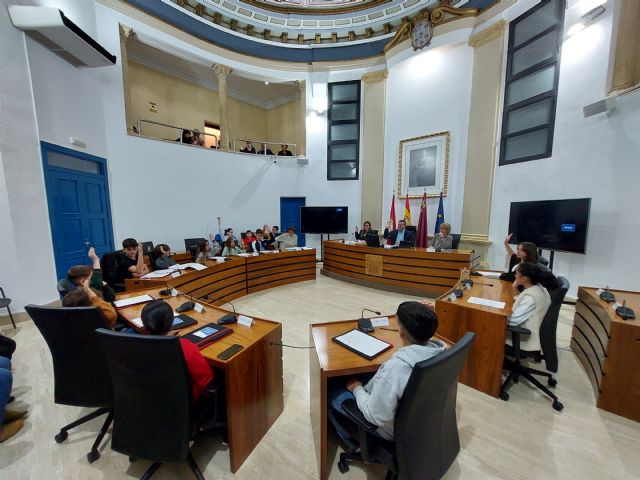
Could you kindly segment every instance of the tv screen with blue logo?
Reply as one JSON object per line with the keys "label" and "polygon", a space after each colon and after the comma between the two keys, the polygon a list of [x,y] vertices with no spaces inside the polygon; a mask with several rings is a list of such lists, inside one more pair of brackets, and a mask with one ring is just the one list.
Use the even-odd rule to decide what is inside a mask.
{"label": "tv screen with blue logo", "polygon": [[344,206],[338,206],[336,207],[300,207],[301,232],[304,233],[329,234],[334,233],[346,233],[349,231],[348,222],[348,207]]}
{"label": "tv screen with blue logo", "polygon": [[575,199],[549,200],[511,203],[509,223],[509,232],[513,234],[510,243],[517,244],[521,242],[534,242],[537,247],[548,250],[562,251],[585,254],[590,212],[590,198]]}

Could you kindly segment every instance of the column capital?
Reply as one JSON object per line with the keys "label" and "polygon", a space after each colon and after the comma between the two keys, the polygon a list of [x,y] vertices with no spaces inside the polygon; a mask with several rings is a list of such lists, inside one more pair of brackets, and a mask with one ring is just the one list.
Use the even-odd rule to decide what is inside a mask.
{"label": "column capital", "polygon": [[298,80],[297,83],[299,91],[302,94],[306,92],[306,82],[303,80]]}
{"label": "column capital", "polygon": [[120,41],[122,43],[126,43],[127,41],[135,36],[135,32],[134,31],[131,27],[124,25],[120,23],[119,25]]}
{"label": "column capital", "polygon": [[477,48],[495,39],[503,36],[507,26],[507,23],[503,18],[489,27],[483,30],[469,38],[468,45],[474,48]]}
{"label": "column capital", "polygon": [[228,76],[233,70],[232,68],[221,64],[213,64],[211,68],[214,72],[220,81],[221,80],[226,79]]}
{"label": "column capital", "polygon": [[369,83],[384,81],[388,76],[388,72],[385,68],[385,70],[376,71],[364,74],[361,78],[362,82],[371,82]]}

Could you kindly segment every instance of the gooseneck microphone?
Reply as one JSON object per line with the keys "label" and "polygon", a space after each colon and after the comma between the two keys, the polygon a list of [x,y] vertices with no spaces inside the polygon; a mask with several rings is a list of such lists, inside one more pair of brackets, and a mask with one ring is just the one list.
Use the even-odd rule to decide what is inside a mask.
{"label": "gooseneck microphone", "polygon": [[381,315],[381,312],[372,310],[367,308],[363,308],[361,314],[361,318],[364,318],[364,312],[367,311],[371,312],[377,315]]}
{"label": "gooseneck microphone", "polygon": [[[215,299],[212,300],[220,302],[224,304],[227,304],[231,306],[233,310],[232,314],[230,313],[222,317],[217,320],[217,324],[222,325],[226,324],[237,323],[237,316],[234,304],[231,303],[231,302],[213,298]],[[210,299],[209,293],[201,298],[206,299]]]}
{"label": "gooseneck microphone", "polygon": [[364,311],[368,311],[378,315],[382,314],[378,311],[375,311],[367,308],[363,308],[361,313],[361,317],[358,321],[358,329],[365,333],[373,333],[374,329],[370,319],[364,317]]}

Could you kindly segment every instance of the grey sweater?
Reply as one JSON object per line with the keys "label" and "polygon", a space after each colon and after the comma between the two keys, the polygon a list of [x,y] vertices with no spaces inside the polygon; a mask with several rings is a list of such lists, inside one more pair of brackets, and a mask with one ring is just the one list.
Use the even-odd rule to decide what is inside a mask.
{"label": "grey sweater", "polygon": [[397,408],[415,364],[433,357],[446,350],[443,342],[431,339],[425,346],[414,344],[401,348],[386,362],[381,366],[375,375],[366,385],[357,387],[353,392],[358,406],[368,421],[378,426],[378,432],[384,439],[393,440],[395,415]]}

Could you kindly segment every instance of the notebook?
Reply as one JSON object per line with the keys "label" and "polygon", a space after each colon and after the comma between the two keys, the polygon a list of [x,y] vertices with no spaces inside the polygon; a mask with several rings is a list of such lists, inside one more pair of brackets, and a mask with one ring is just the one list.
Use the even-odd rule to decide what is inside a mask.
{"label": "notebook", "polygon": [[385,351],[393,347],[393,345],[389,343],[355,329],[332,338],[333,341],[341,345],[351,351],[369,360],[371,360]]}
{"label": "notebook", "polygon": [[223,337],[232,333],[233,330],[225,326],[209,323],[193,331],[182,337],[194,343],[199,349],[203,349],[210,344]]}

